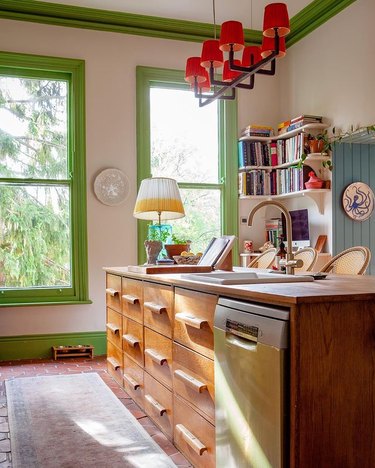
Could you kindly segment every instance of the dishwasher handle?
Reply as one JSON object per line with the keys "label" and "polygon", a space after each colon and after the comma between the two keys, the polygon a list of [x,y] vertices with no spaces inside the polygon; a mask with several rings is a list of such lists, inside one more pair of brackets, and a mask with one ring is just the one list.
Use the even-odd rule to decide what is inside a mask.
{"label": "dishwasher handle", "polygon": [[226,334],[226,340],[230,345],[238,347],[245,349],[249,351],[256,351],[257,347],[257,342],[254,341],[250,339],[243,338],[228,332]]}

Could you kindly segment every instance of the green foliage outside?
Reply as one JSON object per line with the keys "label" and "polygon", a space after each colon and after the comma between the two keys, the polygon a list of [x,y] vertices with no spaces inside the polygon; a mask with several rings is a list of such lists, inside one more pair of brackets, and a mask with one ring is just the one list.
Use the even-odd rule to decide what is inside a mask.
{"label": "green foliage outside", "polygon": [[23,78],[0,76],[0,287],[25,288],[47,286],[71,286],[70,264],[70,198],[68,178],[67,121],[67,85],[65,81]]}
{"label": "green foliage outside", "polygon": [[[190,107],[198,108],[194,96],[188,91],[168,89],[168,93],[164,90],[158,90],[164,93],[162,110],[151,98],[151,172],[153,177],[170,177],[176,179],[179,184],[186,217],[168,221],[172,226],[173,234],[178,241],[172,243],[183,243],[187,240],[191,240],[191,248],[193,252],[204,251],[211,239],[221,235],[221,203],[220,199],[221,193],[219,189],[206,187],[210,183],[217,183],[218,177],[217,135],[210,137],[211,154],[202,156],[199,150],[200,141],[186,137],[185,133],[177,135],[168,130],[168,120],[171,125],[173,120],[180,122],[182,127],[187,126],[185,113],[190,111]],[[187,94],[191,97],[192,102],[189,106],[180,94]],[[195,188],[182,188],[184,184],[195,184]],[[210,118],[210,122],[216,120]]]}

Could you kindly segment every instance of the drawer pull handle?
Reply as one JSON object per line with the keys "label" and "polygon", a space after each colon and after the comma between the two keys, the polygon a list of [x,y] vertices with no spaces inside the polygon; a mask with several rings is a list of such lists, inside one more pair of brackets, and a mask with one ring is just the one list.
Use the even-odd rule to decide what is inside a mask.
{"label": "drawer pull handle", "polygon": [[123,296],[122,294],[122,299],[123,299],[130,304],[135,304],[140,303],[140,301],[138,297],[131,295],[124,294]]}
{"label": "drawer pull handle", "polygon": [[124,380],[130,385],[133,390],[136,390],[140,388],[140,384],[137,383],[132,377],[125,373],[123,375]]}
{"label": "drawer pull handle", "polygon": [[153,361],[159,365],[161,366],[165,363],[167,362],[167,358],[166,358],[160,354],[156,351],[152,349],[145,349],[144,353],[150,357],[152,361]]}
{"label": "drawer pull handle", "polygon": [[167,412],[166,408],[165,408],[159,403],[150,395],[146,394],[148,395],[145,395],[145,398],[157,412],[160,416],[164,416],[162,415]]}
{"label": "drawer pull handle", "polygon": [[131,346],[134,348],[135,347],[140,343],[139,339],[130,334],[124,334],[122,338]]}
{"label": "drawer pull handle", "polygon": [[207,385],[201,382],[183,371],[179,369],[174,371],[174,375],[179,379],[184,382],[184,383],[198,392],[201,393],[205,390],[207,390]]}
{"label": "drawer pull handle", "polygon": [[177,424],[176,427],[177,432],[179,432],[184,440],[197,454],[201,456],[204,452],[208,450],[206,446],[199,441],[199,439],[194,436],[186,427],[181,424]]}
{"label": "drawer pull handle", "polygon": [[148,309],[152,312],[156,314],[162,314],[162,313],[167,311],[166,307],[161,305],[156,304],[151,302],[145,302],[144,305],[144,307]]}
{"label": "drawer pull handle", "polygon": [[197,329],[202,329],[203,325],[208,323],[206,319],[201,318],[190,315],[186,313],[177,313],[175,316],[176,320],[177,320]]}
{"label": "drawer pull handle", "polygon": [[107,293],[111,296],[113,297],[119,294],[119,291],[118,291],[113,288],[106,288],[106,293]]}
{"label": "drawer pull handle", "polygon": [[115,369],[113,370],[118,370],[121,366],[119,362],[113,357],[108,357],[107,360],[108,363],[112,365],[111,366]]}
{"label": "drawer pull handle", "polygon": [[114,334],[118,334],[120,329],[116,324],[111,323],[107,323],[106,325],[107,329],[108,329]]}

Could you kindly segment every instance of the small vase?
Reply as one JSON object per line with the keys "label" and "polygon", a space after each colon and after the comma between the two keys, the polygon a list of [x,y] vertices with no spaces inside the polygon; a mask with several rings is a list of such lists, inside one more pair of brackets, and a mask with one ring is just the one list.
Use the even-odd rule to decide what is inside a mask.
{"label": "small vase", "polygon": [[144,244],[146,251],[147,260],[147,264],[155,264],[160,252],[162,249],[163,245],[161,241],[157,241],[145,240]]}

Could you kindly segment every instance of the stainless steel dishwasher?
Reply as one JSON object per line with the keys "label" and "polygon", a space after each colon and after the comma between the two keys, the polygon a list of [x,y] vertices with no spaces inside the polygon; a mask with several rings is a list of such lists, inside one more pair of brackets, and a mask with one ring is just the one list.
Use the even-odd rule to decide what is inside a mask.
{"label": "stainless steel dishwasher", "polygon": [[215,312],[214,333],[215,365],[216,466],[226,468],[269,468],[287,467],[288,451],[284,435],[287,422],[286,400],[287,364],[289,317],[289,310],[271,306],[265,306],[228,299],[220,298]]}

